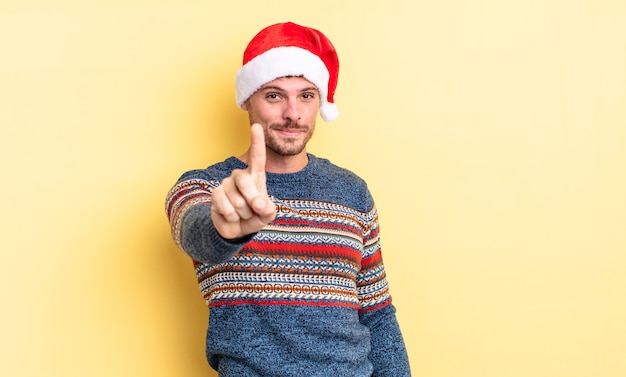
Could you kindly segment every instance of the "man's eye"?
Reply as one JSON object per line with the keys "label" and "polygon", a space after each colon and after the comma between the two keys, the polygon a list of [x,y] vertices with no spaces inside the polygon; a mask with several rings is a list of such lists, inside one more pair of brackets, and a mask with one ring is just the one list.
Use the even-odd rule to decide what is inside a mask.
{"label": "man's eye", "polygon": [[279,99],[279,95],[275,93],[270,93],[266,95],[266,98],[270,100],[274,100]]}
{"label": "man's eye", "polygon": [[303,93],[302,97],[305,99],[314,99],[315,97],[316,96],[312,93]]}

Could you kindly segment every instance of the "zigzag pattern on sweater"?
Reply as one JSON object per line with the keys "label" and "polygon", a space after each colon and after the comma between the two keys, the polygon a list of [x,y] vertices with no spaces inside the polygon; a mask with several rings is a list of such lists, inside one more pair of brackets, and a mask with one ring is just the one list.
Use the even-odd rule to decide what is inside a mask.
{"label": "zigzag pattern on sweater", "polygon": [[286,233],[282,232],[276,227],[272,225],[268,225],[264,230],[258,234],[257,241],[270,244],[278,242],[290,243],[292,244],[301,243],[309,245],[335,245],[355,249],[363,247],[363,241],[355,238],[348,234],[328,234],[316,233],[315,231],[298,229],[290,227],[288,231],[298,233]]}
{"label": "zigzag pattern on sweater", "polygon": [[354,262],[348,259],[335,257],[328,258],[301,256],[260,255],[251,253],[240,252],[238,256],[227,263],[210,266],[203,264],[203,269],[198,269],[197,273],[202,277],[208,274],[220,273],[228,271],[241,272],[251,272],[255,271],[283,273],[287,274],[300,273],[311,273],[346,277],[355,279],[358,272]]}

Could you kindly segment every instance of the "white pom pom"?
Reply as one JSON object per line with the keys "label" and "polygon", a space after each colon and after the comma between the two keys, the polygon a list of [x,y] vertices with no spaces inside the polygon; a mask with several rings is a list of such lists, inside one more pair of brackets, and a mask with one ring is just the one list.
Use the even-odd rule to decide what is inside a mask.
{"label": "white pom pom", "polygon": [[325,102],[321,105],[320,110],[320,114],[323,120],[327,122],[329,122],[335,120],[339,116],[339,112],[338,109],[334,103],[331,103]]}

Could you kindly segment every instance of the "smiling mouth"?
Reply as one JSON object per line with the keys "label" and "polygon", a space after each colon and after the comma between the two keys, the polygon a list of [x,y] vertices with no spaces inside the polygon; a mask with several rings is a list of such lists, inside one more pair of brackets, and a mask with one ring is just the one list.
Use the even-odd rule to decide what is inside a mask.
{"label": "smiling mouth", "polygon": [[277,127],[273,129],[276,132],[287,135],[296,135],[304,133],[306,133],[306,128],[302,127]]}
{"label": "smiling mouth", "polygon": [[304,130],[299,128],[279,128],[281,129],[276,129],[277,132],[288,133],[299,133],[304,132]]}

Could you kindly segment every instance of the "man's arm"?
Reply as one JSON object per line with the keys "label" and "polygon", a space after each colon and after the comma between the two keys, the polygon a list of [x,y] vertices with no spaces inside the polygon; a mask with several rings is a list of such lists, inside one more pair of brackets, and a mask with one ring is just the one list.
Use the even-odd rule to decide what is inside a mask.
{"label": "man's arm", "polygon": [[369,358],[374,368],[374,372],[373,377],[410,377],[411,375],[408,357],[403,338],[395,315],[396,309],[391,303],[382,308],[367,312],[360,313],[360,322],[369,328],[371,336],[371,350]]}
{"label": "man's arm", "polygon": [[396,310],[392,303],[382,257],[380,243],[377,211],[374,206],[367,216],[367,223],[371,225],[364,235],[364,249],[360,272],[357,276],[357,285],[361,309],[359,314],[360,322],[369,328],[371,337],[371,350],[369,358],[373,365],[374,371],[373,377],[411,377],[408,357],[403,338],[395,315]]}

